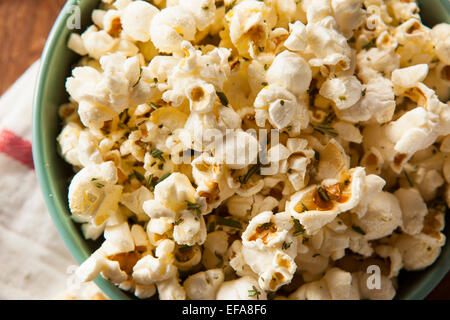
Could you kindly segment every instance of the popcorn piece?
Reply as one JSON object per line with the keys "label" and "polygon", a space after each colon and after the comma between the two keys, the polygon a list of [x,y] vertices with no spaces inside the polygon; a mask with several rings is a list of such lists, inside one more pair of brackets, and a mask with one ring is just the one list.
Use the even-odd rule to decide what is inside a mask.
{"label": "popcorn piece", "polygon": [[362,88],[361,84],[357,78],[353,76],[346,77],[329,79],[325,81],[320,90],[319,93],[323,96],[333,101],[339,110],[343,110],[347,109],[357,103],[361,97]]}
{"label": "popcorn piece", "polygon": [[77,173],[73,179],[69,187],[69,206],[73,215],[83,215],[94,216],[97,227],[105,222],[113,212],[117,210],[120,197],[122,193],[122,186],[116,185],[117,179],[117,170],[112,162],[106,162],[99,165],[92,165],[84,168]]}
{"label": "popcorn piece", "polygon": [[292,195],[287,206],[287,211],[305,227],[307,234],[314,234],[322,227],[336,218],[339,213],[352,209],[360,202],[363,189],[365,177],[364,168],[358,167],[342,173],[339,180],[332,179],[324,181],[321,186],[313,185]]}
{"label": "popcorn piece", "polygon": [[257,1],[244,1],[237,3],[233,8],[225,17],[229,25],[230,40],[237,48],[240,54],[244,56],[255,56],[257,52],[265,47],[269,32],[275,24],[277,19],[276,13],[268,6],[264,3]]}
{"label": "popcorn piece", "polygon": [[359,292],[356,281],[354,281],[351,274],[338,268],[329,269],[321,280],[316,281],[305,284],[288,296],[290,300],[356,300],[360,299]]}
{"label": "popcorn piece", "polygon": [[408,189],[400,188],[394,194],[399,201],[401,207],[403,223],[402,224],[402,231],[410,235],[414,235],[419,234],[423,227],[424,219],[428,212],[427,206],[426,205],[417,189],[412,188]]}
{"label": "popcorn piece", "polygon": [[186,298],[186,293],[184,289],[179,282],[177,278],[173,277],[172,278],[162,281],[158,282],[157,285],[158,292],[160,300],[185,300]]}
{"label": "popcorn piece", "polygon": [[365,11],[361,8],[362,0],[331,0],[331,8],[333,9],[333,13],[339,28],[339,29],[348,40],[351,37],[353,33],[363,22],[365,18]]}
{"label": "popcorn piece", "polygon": [[162,52],[169,53],[180,52],[180,45],[183,40],[194,40],[196,31],[196,26],[194,17],[180,6],[174,6],[165,8],[153,16],[150,27],[150,36],[151,40],[157,49]]}
{"label": "popcorn piece", "polygon": [[395,242],[395,247],[400,251],[405,270],[421,270],[432,264],[438,257],[441,251],[441,247],[445,242],[445,236],[442,234],[437,238],[421,233],[420,234],[412,236],[405,234],[400,235]]}
{"label": "popcorn piece", "polygon": [[156,250],[156,258],[151,255],[147,255],[137,261],[137,262],[133,268],[133,279],[138,283],[145,285],[149,285],[155,283],[158,285],[162,281],[170,279],[174,277],[177,271],[176,267],[173,264],[173,257],[170,256],[174,249],[174,243],[170,240],[165,240],[160,243]]}
{"label": "popcorn piece", "polygon": [[267,72],[266,78],[270,84],[276,84],[288,90],[298,96],[306,92],[310,84],[312,76],[310,67],[306,61],[298,55],[288,51],[284,51],[276,56]]}
{"label": "popcorn piece", "polygon": [[144,1],[134,1],[127,5],[123,13],[122,19],[121,19],[123,28],[127,35],[128,35],[135,41],[139,41],[146,42],[150,40],[150,30],[151,22],[153,18],[159,11],[156,7]]}
{"label": "popcorn piece", "polygon": [[366,214],[362,218],[354,217],[353,222],[354,229],[357,228],[361,229],[364,233],[364,237],[368,240],[378,239],[386,236],[392,233],[396,228],[402,224],[402,212],[397,198],[393,195],[387,192],[379,192],[372,200],[369,204]]}
{"label": "popcorn piece", "polygon": [[224,280],[224,274],[222,269],[209,269],[208,271],[200,272],[190,276],[186,279],[183,285],[185,289],[187,298],[194,300],[214,300],[216,296],[216,292]]}
{"label": "popcorn piece", "polygon": [[265,291],[260,288],[257,281],[253,278],[249,276],[245,276],[238,279],[224,282],[221,285],[218,289],[216,297],[217,300],[266,300],[267,298]]}

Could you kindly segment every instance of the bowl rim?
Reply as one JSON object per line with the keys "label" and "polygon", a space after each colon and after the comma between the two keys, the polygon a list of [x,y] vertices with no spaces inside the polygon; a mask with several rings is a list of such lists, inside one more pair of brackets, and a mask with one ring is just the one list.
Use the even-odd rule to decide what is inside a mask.
{"label": "bowl rim", "polygon": [[[53,186],[46,163],[48,163],[48,156],[44,150],[45,140],[43,136],[43,99],[48,77],[50,72],[50,61],[54,55],[56,50],[56,45],[66,25],[66,18],[71,7],[75,5],[79,4],[79,0],[68,0],[61,10],[53,25],[48,37],[41,56],[39,69],[35,84],[32,117],[32,151],[35,170],[40,187],[49,213],[58,232],[67,248],[79,265],[91,255],[79,246],[77,240],[69,227],[69,223],[60,217],[64,214],[56,203],[54,197]],[[123,299],[131,299],[128,295],[109,281],[99,275],[94,281],[106,295],[115,300]]]}
{"label": "bowl rim", "polygon": [[[48,37],[42,53],[38,75],[36,79],[34,94],[32,118],[32,149],[34,166],[37,177],[47,208],[55,226],[65,245],[71,254],[79,264],[86,260],[91,254],[79,246],[78,242],[70,228],[70,223],[74,224],[75,222],[71,220],[69,222],[61,217],[65,214],[57,204],[53,196],[54,192],[54,187],[49,174],[49,169],[46,165],[49,157],[44,150],[43,123],[42,119],[43,111],[43,99],[50,71],[50,62],[54,55],[56,50],[56,45],[60,38],[66,25],[66,17],[71,6],[79,4],[79,0],[68,0],[60,12],[54,24]],[[404,295],[404,299],[413,300],[425,299],[442,280],[449,270],[448,263],[443,263],[437,264],[437,259],[433,265],[433,270],[429,270],[417,286],[412,291]],[[103,291],[107,295],[114,300],[118,299],[129,300],[130,296],[112,283],[99,275],[94,281]],[[450,249],[445,252],[441,252],[439,259],[450,261]],[[450,3],[446,4],[441,2],[446,9],[450,10]],[[450,246],[447,242],[444,246]]]}

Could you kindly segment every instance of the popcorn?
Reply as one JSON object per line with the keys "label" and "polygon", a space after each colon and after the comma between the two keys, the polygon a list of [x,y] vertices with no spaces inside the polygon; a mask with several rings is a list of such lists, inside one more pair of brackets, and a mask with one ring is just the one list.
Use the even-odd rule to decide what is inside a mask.
{"label": "popcorn", "polygon": [[417,189],[411,188],[407,189],[399,188],[394,194],[399,201],[401,207],[402,213],[402,230],[407,234],[412,235],[419,234],[423,227],[423,222],[428,210],[426,205]]}
{"label": "popcorn", "polygon": [[[257,120],[257,124],[261,127],[265,127],[265,119],[267,118],[269,121],[275,128],[282,129],[291,123],[299,113],[304,113],[305,106],[301,105],[293,94],[284,88],[277,85],[270,85],[270,86],[262,89],[256,98],[254,106],[259,110],[264,110],[267,115],[268,116],[260,120]],[[308,119],[302,119],[307,123]]]}
{"label": "popcorn", "polygon": [[102,73],[90,67],[78,67],[73,70],[73,76],[67,79],[66,87],[72,98],[79,102],[79,107],[78,111],[82,123],[88,127],[97,128],[101,127],[105,121],[111,120],[116,115],[123,111],[127,105],[132,104],[138,105],[146,101],[152,94],[150,86],[142,81],[141,82],[139,76],[140,70],[139,63],[136,57],[126,59],[122,54],[117,53],[102,57],[100,61],[104,72]]}
{"label": "popcorn", "polygon": [[359,289],[351,274],[338,268],[332,268],[326,272],[323,278],[319,280],[305,284],[288,296],[290,300],[356,300],[360,299],[359,293]]}
{"label": "popcorn", "polygon": [[381,300],[390,300],[394,298],[396,292],[394,286],[392,282],[387,276],[381,275],[380,285],[380,289],[369,289],[367,285],[368,278],[372,275],[365,272],[360,272],[353,274],[354,281],[357,281],[360,292],[360,299]]}
{"label": "popcorn", "polygon": [[354,217],[352,221],[354,228],[362,229],[365,239],[370,240],[378,239],[386,236],[392,233],[396,228],[402,224],[402,212],[397,198],[392,194],[385,192],[380,192],[372,199],[368,206],[366,214],[362,218]]}
{"label": "popcorn", "polygon": [[406,89],[415,87],[416,86],[425,79],[428,73],[428,64],[420,64],[413,66],[409,67],[395,70],[392,74],[392,82],[394,86],[395,93],[399,95],[399,94],[403,93]]}
{"label": "popcorn", "polygon": [[285,88],[296,95],[300,95],[306,92],[309,87],[311,80],[311,70],[307,62],[303,58],[296,54],[286,51],[284,51],[276,56],[268,70],[266,77],[269,83],[278,85],[281,87]]}
{"label": "popcorn", "polygon": [[265,290],[275,291],[281,286],[290,282],[296,269],[294,260],[296,253],[296,239],[287,233],[294,226],[289,214],[285,213],[279,213],[275,215],[269,211],[261,213],[254,217],[242,235],[242,251],[243,257],[246,263],[258,276],[258,282],[261,288]]}
{"label": "popcorn", "polygon": [[[422,270],[437,260],[446,239],[443,233],[445,205],[450,203],[450,90],[449,25],[439,24],[430,29],[422,24],[415,1],[349,0],[274,0],[270,1],[156,0],[102,0],[99,9],[92,10],[92,25],[79,34],[71,34],[66,45],[80,56],[65,84],[70,100],[58,108],[63,127],[57,138],[59,154],[74,167],[75,174],[69,186],[68,199],[71,219],[80,224],[84,239],[105,240],[75,272],[81,281],[91,281],[99,275],[143,300],[156,294],[161,300],[208,299],[391,299],[395,296],[400,270]],[[368,288],[370,279],[365,266],[381,262],[380,290]]]}
{"label": "popcorn", "polygon": [[158,283],[161,281],[167,280],[175,276],[177,270],[173,263],[173,258],[171,254],[174,249],[174,242],[170,240],[165,240],[160,243],[156,249],[156,258],[151,255],[147,255],[137,261],[133,269],[133,277],[138,284],[148,285],[154,283]]}
{"label": "popcorn", "polygon": [[434,26],[430,33],[432,40],[433,45],[435,46],[435,52],[441,61],[448,65],[450,64],[450,43],[449,39],[450,33],[450,29],[448,24],[441,23]]}
{"label": "popcorn", "polygon": [[348,77],[338,78],[329,79],[323,83],[319,93],[326,98],[332,100],[335,104],[337,109],[342,110],[347,109],[352,106],[360,100],[361,96],[362,86],[358,79],[353,76]]}
{"label": "popcorn", "polygon": [[445,236],[441,234],[437,239],[434,237],[422,233],[413,236],[405,234],[401,234],[395,241],[394,244],[401,254],[405,270],[421,270],[432,264],[437,258],[440,253],[442,244],[445,242]]}
{"label": "popcorn", "polygon": [[125,33],[131,37],[135,41],[139,41],[146,42],[150,40],[150,30],[151,22],[153,18],[159,11],[156,7],[144,1],[134,1],[125,7],[121,20],[123,29]]}
{"label": "popcorn", "polygon": [[171,6],[163,9],[153,16],[150,27],[150,37],[152,42],[159,51],[169,53],[180,52],[180,45],[183,40],[194,40],[196,31],[196,26],[194,17],[193,17],[180,6]]}
{"label": "popcorn", "polygon": [[308,23],[306,30],[309,47],[309,49],[314,55],[316,57],[309,60],[309,65],[317,67],[325,65],[332,66],[338,66],[343,70],[349,69],[351,50],[344,36],[334,29],[323,26],[318,23]]}
{"label": "popcorn", "polygon": [[286,40],[284,45],[289,49],[289,50],[298,52],[306,50],[307,44],[306,28],[305,25],[300,21],[296,21],[295,23],[291,24],[289,24],[290,35]]}
{"label": "popcorn", "polygon": [[208,271],[200,272],[190,276],[186,279],[183,285],[186,291],[187,298],[194,300],[214,300],[216,296],[216,292],[219,287],[224,281],[224,275],[222,269],[209,269]]}
{"label": "popcorn", "polygon": [[123,187],[115,184],[117,181],[117,170],[112,162],[106,162],[99,165],[92,165],[84,168],[77,173],[73,179],[69,187],[69,207],[73,215],[86,215],[95,217],[95,224],[98,226],[102,224],[117,210],[119,201]]}
{"label": "popcorn", "polygon": [[364,22],[365,16],[365,11],[361,8],[362,0],[331,0],[331,6],[332,10],[340,31],[348,39],[352,36],[353,32]]}
{"label": "popcorn", "polygon": [[350,210],[358,204],[361,198],[365,177],[364,168],[358,167],[348,171],[344,171],[338,179],[333,179],[325,180],[321,186],[313,185],[302,190],[292,195],[287,206],[287,211],[305,227],[307,234],[314,234],[325,225],[335,219],[340,212]]}
{"label": "popcorn", "polygon": [[216,296],[216,300],[266,300],[267,296],[264,290],[263,290],[258,286],[258,282],[253,278],[249,276],[245,276],[235,280],[227,281],[223,282],[218,289]]}
{"label": "popcorn", "polygon": [[276,23],[277,17],[273,9],[269,7],[264,3],[257,1],[252,0],[248,1],[243,1],[234,6],[232,10],[226,14],[225,18],[229,24],[230,41],[237,47],[240,54],[244,56],[255,56],[257,52],[265,47],[269,32]]}

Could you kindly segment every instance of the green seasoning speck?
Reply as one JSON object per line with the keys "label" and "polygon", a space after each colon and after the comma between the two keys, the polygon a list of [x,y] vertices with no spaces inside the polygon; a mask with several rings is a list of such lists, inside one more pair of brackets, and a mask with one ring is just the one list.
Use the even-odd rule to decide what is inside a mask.
{"label": "green seasoning speck", "polygon": [[235,6],[237,1],[235,0],[230,4],[231,5],[226,6],[225,11],[226,13],[233,9],[234,5]]}
{"label": "green seasoning speck", "polygon": [[340,97],[339,95],[339,100],[344,101],[346,100],[346,96],[342,95]]}
{"label": "green seasoning speck", "polygon": [[216,92],[217,96],[218,96],[220,101],[224,106],[228,106],[229,102],[227,97],[226,96],[223,92]]}
{"label": "green seasoning speck", "polygon": [[207,232],[210,233],[215,231],[215,222],[213,221],[208,225],[208,229]]}
{"label": "green seasoning speck", "polygon": [[103,188],[104,186],[105,185],[99,182],[97,182],[96,185],[97,188]]}
{"label": "green seasoning speck", "polygon": [[320,187],[318,187],[318,193],[320,197],[322,200],[327,202],[331,200],[330,199],[327,192],[324,188]]}
{"label": "green seasoning speck", "polygon": [[259,229],[265,230],[269,230],[270,228],[273,224],[272,222],[266,222],[268,223],[264,223],[258,226]]}
{"label": "green seasoning speck", "polygon": [[184,221],[182,218],[179,219],[174,222],[174,225],[178,225]]}
{"label": "green seasoning speck", "polygon": [[311,124],[314,130],[322,134],[323,135],[329,135],[333,137],[339,136],[338,135],[338,134],[333,127],[329,124]]}
{"label": "green seasoning speck", "polygon": [[305,231],[304,227],[303,226],[299,221],[298,219],[293,219],[294,226],[295,230],[293,234],[295,236],[297,236],[304,233]]}
{"label": "green seasoning speck", "polygon": [[404,174],[410,186],[412,187],[414,186],[412,181],[409,176],[406,170],[404,170]]}
{"label": "green seasoning speck", "polygon": [[182,247],[181,245],[178,249],[178,251],[182,253],[190,250],[192,247],[187,245],[183,245]]}
{"label": "green seasoning speck", "polygon": [[367,43],[365,45],[364,44],[362,48],[365,50],[369,50],[371,48],[375,47],[375,39],[373,39]]}
{"label": "green seasoning speck", "polygon": [[153,174],[151,174],[148,178],[146,182],[146,187],[150,189],[153,185]]}
{"label": "green seasoning speck", "polygon": [[259,169],[260,171],[261,164],[256,164],[252,166],[251,166],[245,176],[243,176],[239,177],[239,182],[240,180],[241,184],[246,184],[253,174],[254,175]]}
{"label": "green seasoning speck", "polygon": [[366,94],[366,89],[365,87],[362,91],[362,96],[364,97]]}
{"label": "green seasoning speck", "polygon": [[143,181],[145,181],[145,177],[139,172],[135,170],[133,170],[133,172],[137,179],[142,182]]}
{"label": "green seasoning speck", "polygon": [[198,217],[200,217],[201,213],[200,205],[196,203],[191,202],[187,200],[186,201],[186,202],[188,210],[193,211],[197,214]]}
{"label": "green seasoning speck", "polygon": [[217,224],[220,225],[231,227],[231,228],[242,229],[241,223],[239,221],[228,218],[220,217],[222,216],[217,216],[216,219]]}
{"label": "green seasoning speck", "polygon": [[268,65],[266,64],[264,64],[264,70],[268,70]]}
{"label": "green seasoning speck", "polygon": [[172,174],[170,173],[168,173],[164,175],[155,182],[154,185],[155,186],[167,178]]}
{"label": "green seasoning speck", "polygon": [[163,156],[163,152],[158,149],[154,149],[156,150],[153,150],[151,154],[153,158],[158,158],[160,161],[165,162],[165,160]]}
{"label": "green seasoning speck", "polygon": [[254,297],[256,296],[259,301],[259,297],[261,294],[255,286],[254,287],[253,285],[251,290],[248,290],[248,297]]}
{"label": "green seasoning speck", "polygon": [[158,109],[162,107],[161,105],[158,105],[152,102],[150,102],[149,105],[154,109]]}
{"label": "green seasoning speck", "polygon": [[222,268],[224,263],[224,261],[223,256],[216,252],[214,252],[215,256],[217,257],[219,261],[216,266],[216,268]]}
{"label": "green seasoning speck", "polygon": [[302,202],[301,201],[301,205],[304,211],[309,211],[309,210],[306,205]]}
{"label": "green seasoning speck", "polygon": [[288,243],[284,241],[282,245],[282,249],[285,250],[286,250],[291,246],[292,242]]}
{"label": "green seasoning speck", "polygon": [[266,86],[269,84],[266,82],[262,82],[261,85],[265,87]]}
{"label": "green seasoning speck", "polygon": [[281,100],[280,103],[283,107],[285,103],[285,101],[283,100]]}
{"label": "green seasoning speck", "polygon": [[356,232],[362,235],[366,235],[366,233],[361,227],[354,225],[352,225],[352,229]]}

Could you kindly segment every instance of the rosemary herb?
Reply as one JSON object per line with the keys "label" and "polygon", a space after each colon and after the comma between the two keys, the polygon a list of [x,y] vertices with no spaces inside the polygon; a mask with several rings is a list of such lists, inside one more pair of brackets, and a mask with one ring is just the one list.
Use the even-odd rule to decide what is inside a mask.
{"label": "rosemary herb", "polygon": [[288,243],[284,241],[282,245],[282,249],[285,250],[286,250],[291,246],[292,242]]}
{"label": "rosemary herb", "polygon": [[261,164],[259,163],[250,167],[245,176],[238,177],[241,184],[246,184],[251,177],[252,176],[258,171],[260,170],[261,166]]}
{"label": "rosemary herb", "polygon": [[361,227],[354,225],[352,225],[352,229],[356,232],[362,235],[366,235],[366,233]]}
{"label": "rosemary herb", "polygon": [[153,158],[156,158],[163,162],[165,162],[165,160],[163,156],[163,152],[158,149],[154,149],[156,150],[153,150],[151,154]]}
{"label": "rosemary herb", "polygon": [[259,292],[258,289],[254,286],[253,285],[251,290],[248,290],[248,297],[254,297],[256,296],[259,301],[259,297],[261,294],[260,290]]}
{"label": "rosemary herb", "polygon": [[186,202],[188,210],[193,211],[197,214],[198,217],[200,217],[201,213],[200,205],[197,203],[191,202],[187,200],[186,201]]}
{"label": "rosemary herb", "polygon": [[177,220],[174,222],[174,225],[178,225],[182,223],[184,220],[181,218]]}
{"label": "rosemary herb", "polygon": [[226,218],[219,216],[217,216],[216,219],[217,224],[225,226],[232,227],[230,228],[242,229],[241,223],[238,221],[230,218]]}
{"label": "rosemary herb", "polygon": [[299,221],[298,219],[293,219],[294,226],[295,230],[293,234],[295,236],[297,236],[304,233],[305,231],[304,227],[303,226]]}
{"label": "rosemary herb", "polygon": [[227,97],[226,96],[223,92],[216,92],[217,95],[219,99],[222,104],[222,105],[227,106],[228,106],[229,102]]}
{"label": "rosemary herb", "polygon": [[142,182],[143,181],[145,181],[145,176],[143,175],[139,172],[133,169],[133,172],[137,179]]}
{"label": "rosemary herb", "polygon": [[330,199],[326,190],[323,188],[319,186],[318,188],[318,192],[319,196],[322,200],[326,202],[330,201]]}
{"label": "rosemary herb", "polygon": [[412,181],[409,176],[406,170],[404,170],[404,174],[410,186],[412,187],[414,186]]}

